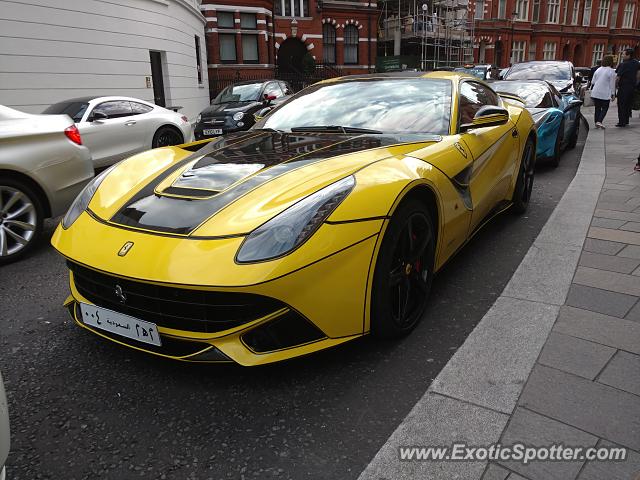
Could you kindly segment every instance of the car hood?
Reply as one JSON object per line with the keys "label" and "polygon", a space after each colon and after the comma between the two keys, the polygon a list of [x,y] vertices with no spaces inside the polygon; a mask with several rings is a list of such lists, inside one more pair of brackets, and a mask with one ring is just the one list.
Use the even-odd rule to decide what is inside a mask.
{"label": "car hood", "polygon": [[554,86],[560,93],[573,93],[574,91],[573,85],[573,81],[569,79],[565,80],[548,80],[548,82]]}
{"label": "car hood", "polygon": [[237,112],[243,112],[259,106],[263,103],[255,101],[249,102],[234,102],[218,104],[211,105],[202,111],[201,114],[204,117],[208,117],[226,115],[231,115]]}
{"label": "car hood", "polygon": [[214,237],[246,234],[306,196],[375,162],[395,156],[399,158],[413,151],[424,148],[441,140],[439,136],[352,135],[320,133],[283,133],[259,131],[249,131],[220,137],[194,153],[177,148],[156,149],[133,157],[117,166],[104,180],[88,206],[93,215],[104,221],[126,227],[164,234],[197,237]]}

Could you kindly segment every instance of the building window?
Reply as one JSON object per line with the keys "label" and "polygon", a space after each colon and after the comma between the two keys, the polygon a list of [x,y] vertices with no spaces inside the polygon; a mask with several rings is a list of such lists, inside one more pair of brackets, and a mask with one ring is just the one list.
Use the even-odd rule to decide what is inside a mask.
{"label": "building window", "polygon": [[556,42],[546,42],[544,43],[543,54],[543,60],[555,60],[556,56],[556,49],[557,45]]}
{"label": "building window", "polygon": [[484,0],[476,0],[475,5],[475,9],[474,18],[477,19],[483,19],[484,17]]}
{"label": "building window", "polygon": [[590,26],[591,20],[592,0],[585,0],[585,6],[583,20],[583,26]]}
{"label": "building window", "polygon": [[610,20],[610,28],[616,28],[618,12],[619,10],[619,4],[618,2],[614,2],[612,6],[612,10]]}
{"label": "building window", "polygon": [[218,37],[219,38],[220,56],[221,63],[236,63],[237,61],[236,53],[235,34],[219,34]]}
{"label": "building window", "polygon": [[547,23],[557,24],[559,22],[560,4],[559,6],[560,0],[548,0],[548,12]]}
{"label": "building window", "polygon": [[532,22],[537,23],[539,22],[540,10],[540,0],[533,0]]}
{"label": "building window", "polygon": [[529,49],[529,55],[528,59],[529,61],[533,61],[536,60],[536,43],[532,41],[530,44]]}
{"label": "building window", "polygon": [[573,7],[571,24],[573,25],[577,25],[578,24],[579,14],[580,4],[580,0],[574,0]]}
{"label": "building window", "polygon": [[195,50],[196,56],[197,74],[198,84],[203,84],[202,77],[201,54],[200,42],[200,38],[196,35],[195,36]]}
{"label": "building window", "polygon": [[258,35],[254,34],[243,34],[242,37],[242,47],[243,63],[250,63],[257,64],[259,59],[258,52]]}
{"label": "building window", "polygon": [[610,4],[610,0],[601,0],[598,11],[597,26],[606,26],[607,24],[609,9]]}
{"label": "building window", "polygon": [[592,58],[592,65],[596,65],[598,61],[601,61],[603,56],[604,48],[604,44],[596,44],[594,46]]}
{"label": "building window", "polygon": [[565,25],[567,24],[568,0],[564,0],[563,7],[563,14],[562,19],[563,17],[562,24]]}
{"label": "building window", "polygon": [[517,15],[516,19],[519,20],[524,21],[528,20],[529,0],[517,0],[516,5],[516,9]]}
{"label": "building window", "polygon": [[327,64],[336,64],[336,32],[335,28],[332,24],[325,23],[323,26],[323,62]]}
{"label": "building window", "polygon": [[234,28],[234,12],[217,12],[217,23],[219,28]]}
{"label": "building window", "polygon": [[506,18],[506,0],[499,0],[498,9],[498,19],[502,19]]}
{"label": "building window", "polygon": [[522,41],[517,41],[512,43],[512,63],[519,63],[525,61],[526,42]]}
{"label": "building window", "polygon": [[624,10],[622,28],[633,28],[633,21],[635,10],[635,4],[630,2],[626,2]]}
{"label": "building window", "polygon": [[307,17],[309,13],[309,9],[308,0],[275,0],[275,14],[277,15],[291,17]]}
{"label": "building window", "polygon": [[240,13],[240,27],[243,29],[257,29],[257,18],[256,14],[252,13]]}
{"label": "building window", "polygon": [[359,33],[357,28],[353,25],[347,25],[344,30],[344,64],[358,64],[358,44],[359,42],[358,37]]}

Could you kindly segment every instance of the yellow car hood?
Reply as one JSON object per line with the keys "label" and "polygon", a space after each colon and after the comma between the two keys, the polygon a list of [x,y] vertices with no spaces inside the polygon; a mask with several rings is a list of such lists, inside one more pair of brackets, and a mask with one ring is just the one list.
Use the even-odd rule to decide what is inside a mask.
{"label": "yellow car hood", "polygon": [[140,230],[183,236],[212,237],[246,234],[304,197],[377,161],[423,149],[440,140],[438,136],[351,135],[328,133],[284,133],[265,131],[249,131],[214,140],[195,152],[187,150],[201,146],[174,147],[152,150],[133,157],[117,166],[104,180],[88,206],[91,213],[103,221]]}

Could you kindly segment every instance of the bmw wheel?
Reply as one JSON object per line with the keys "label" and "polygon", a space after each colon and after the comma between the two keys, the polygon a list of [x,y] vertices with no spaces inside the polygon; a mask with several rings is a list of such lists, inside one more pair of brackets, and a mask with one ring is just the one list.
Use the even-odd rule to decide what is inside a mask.
{"label": "bmw wheel", "polygon": [[373,283],[371,307],[371,332],[375,337],[387,339],[400,337],[409,333],[417,326],[426,308],[433,277],[433,267],[435,252],[435,238],[433,224],[427,207],[421,202],[412,199],[400,205],[392,218],[383,239],[376,264]]}
{"label": "bmw wheel", "polygon": [[27,185],[20,181],[7,178],[0,183],[0,264],[5,264],[16,260],[28,253],[36,244],[42,231],[43,221],[43,210],[39,198]]}

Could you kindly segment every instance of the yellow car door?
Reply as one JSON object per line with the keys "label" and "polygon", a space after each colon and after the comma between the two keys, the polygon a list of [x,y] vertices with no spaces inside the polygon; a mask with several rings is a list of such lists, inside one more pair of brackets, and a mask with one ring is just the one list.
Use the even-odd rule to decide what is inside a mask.
{"label": "yellow car door", "polygon": [[[460,139],[469,151],[473,159],[473,163],[468,174],[468,180],[473,208],[471,225],[472,232],[490,212],[495,207],[506,198],[513,174],[513,167],[518,156],[519,148],[519,138],[514,124],[510,120],[502,125],[473,128],[460,134]],[[493,91],[481,83],[472,81],[463,81],[460,85],[458,111],[459,115],[458,126],[472,123],[475,115],[482,106],[489,105],[501,106],[501,100]]]}

